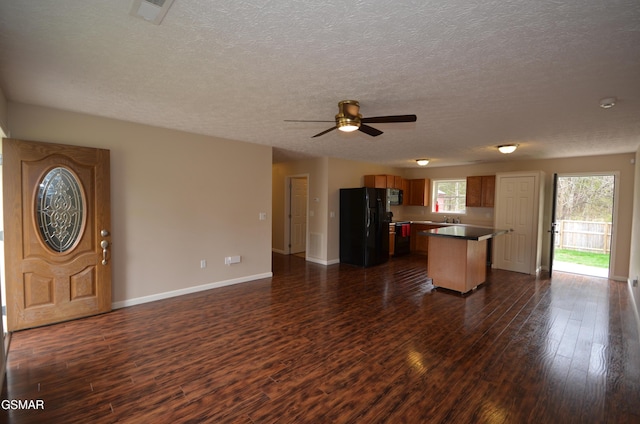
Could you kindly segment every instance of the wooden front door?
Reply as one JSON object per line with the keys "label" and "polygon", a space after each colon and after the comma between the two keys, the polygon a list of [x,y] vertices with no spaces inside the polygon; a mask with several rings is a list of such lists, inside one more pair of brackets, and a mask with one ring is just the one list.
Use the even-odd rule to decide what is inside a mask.
{"label": "wooden front door", "polygon": [[13,331],[107,312],[111,310],[111,263],[110,192],[110,162],[108,150],[55,144],[3,139],[3,180],[5,235],[5,256],[8,330]]}

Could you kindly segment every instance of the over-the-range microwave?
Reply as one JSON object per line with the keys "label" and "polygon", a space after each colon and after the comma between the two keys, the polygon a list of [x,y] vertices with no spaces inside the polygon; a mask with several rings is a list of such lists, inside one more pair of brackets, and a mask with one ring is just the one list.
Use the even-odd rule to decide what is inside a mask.
{"label": "over-the-range microwave", "polygon": [[403,199],[403,190],[399,189],[387,189],[387,197],[389,205],[402,205]]}

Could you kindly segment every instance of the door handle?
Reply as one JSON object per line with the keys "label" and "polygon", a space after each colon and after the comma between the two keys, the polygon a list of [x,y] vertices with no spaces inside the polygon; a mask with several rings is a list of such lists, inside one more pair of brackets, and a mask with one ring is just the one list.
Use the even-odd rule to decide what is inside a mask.
{"label": "door handle", "polygon": [[107,265],[108,261],[107,260],[107,253],[108,253],[107,249],[109,245],[109,242],[106,240],[102,240],[100,244],[100,245],[102,249],[102,265]]}

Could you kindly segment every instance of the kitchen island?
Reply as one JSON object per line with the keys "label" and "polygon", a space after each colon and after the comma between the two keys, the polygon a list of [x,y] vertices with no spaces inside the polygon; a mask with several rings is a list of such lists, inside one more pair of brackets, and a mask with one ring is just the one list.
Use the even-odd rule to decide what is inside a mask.
{"label": "kitchen island", "polygon": [[431,236],[428,246],[427,274],[433,281],[434,286],[452,290],[465,294],[486,281],[487,245],[487,240],[494,237],[507,233],[509,230],[500,230],[492,228],[463,225],[452,225],[419,232],[420,236]]}

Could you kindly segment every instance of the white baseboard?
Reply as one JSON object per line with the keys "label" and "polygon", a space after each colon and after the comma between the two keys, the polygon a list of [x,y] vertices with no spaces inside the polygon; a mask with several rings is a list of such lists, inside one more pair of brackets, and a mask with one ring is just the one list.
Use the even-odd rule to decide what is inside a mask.
{"label": "white baseboard", "polygon": [[[339,259],[330,260],[328,261],[320,259],[307,256],[305,258],[306,262],[307,261],[323,265],[330,265],[337,264],[339,263]],[[279,249],[272,248],[272,252],[285,255],[289,255],[290,253],[286,251]]]}
{"label": "white baseboard", "polygon": [[316,258],[308,257],[307,255],[306,260],[307,261],[327,266],[330,265],[331,265],[339,263],[339,259],[331,260],[328,261]]}
{"label": "white baseboard", "polygon": [[640,306],[637,302],[636,304],[636,299],[633,292],[633,283],[632,278],[628,278],[627,281],[628,288],[630,297],[636,320],[636,326],[638,333],[639,338],[640,336]]}
{"label": "white baseboard", "polygon": [[112,309],[118,309],[170,298],[198,292],[222,287],[256,280],[265,278],[269,278],[273,276],[273,272],[266,272],[268,273],[259,274],[233,279],[200,285],[177,290],[121,301],[115,302],[112,303]]}

